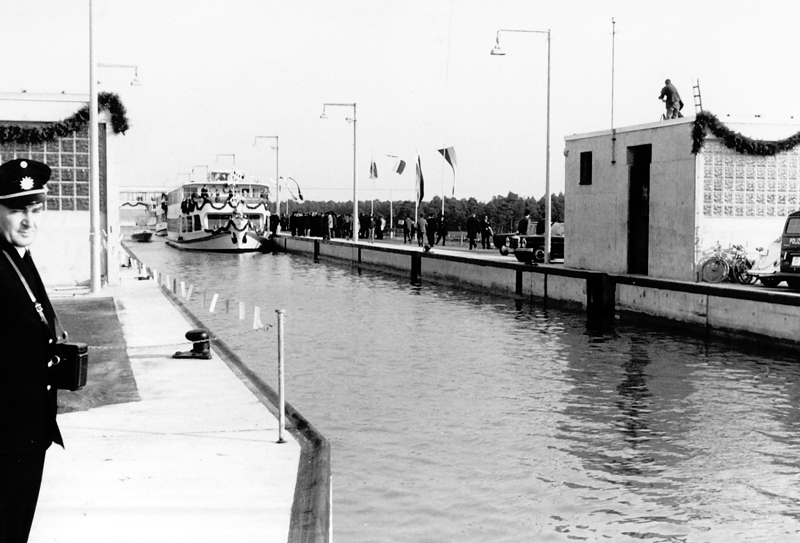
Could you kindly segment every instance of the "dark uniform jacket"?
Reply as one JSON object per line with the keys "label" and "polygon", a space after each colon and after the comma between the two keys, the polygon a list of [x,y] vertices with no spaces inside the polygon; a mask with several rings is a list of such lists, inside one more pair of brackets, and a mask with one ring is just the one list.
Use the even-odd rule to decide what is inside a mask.
{"label": "dark uniform jacket", "polygon": [[50,331],[43,323],[18,275],[5,256],[4,251],[10,256],[25,278],[37,301],[42,304],[46,317],[52,329],[54,325],[55,314],[29,252],[23,258],[4,238],[0,238],[0,386],[0,454],[39,452],[44,451],[54,442],[64,446],[56,420],[56,389],[48,390],[48,363],[56,352]]}

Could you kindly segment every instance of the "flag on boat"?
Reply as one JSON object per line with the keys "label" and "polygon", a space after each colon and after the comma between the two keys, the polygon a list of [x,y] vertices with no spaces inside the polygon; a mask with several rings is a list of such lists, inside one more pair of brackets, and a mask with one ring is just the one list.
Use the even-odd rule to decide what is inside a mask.
{"label": "flag on boat", "polygon": [[405,169],[406,163],[403,159],[399,159],[398,160],[394,167],[394,171],[399,175],[403,173],[404,169]]}
{"label": "flag on boat", "polygon": [[456,184],[456,177],[457,167],[456,156],[455,152],[454,147],[449,147],[442,149],[438,149],[438,152],[442,154],[445,159],[450,165],[452,167],[454,176],[452,194],[454,196]]}
{"label": "flag on boat", "polygon": [[370,169],[370,173],[369,175],[370,179],[374,179],[373,180],[378,178],[378,173],[376,164],[373,159],[371,162]]}
{"label": "flag on boat", "polygon": [[424,197],[424,180],[422,171],[421,166],[421,160],[418,154],[417,158],[416,171],[416,183],[417,201],[419,205]]}

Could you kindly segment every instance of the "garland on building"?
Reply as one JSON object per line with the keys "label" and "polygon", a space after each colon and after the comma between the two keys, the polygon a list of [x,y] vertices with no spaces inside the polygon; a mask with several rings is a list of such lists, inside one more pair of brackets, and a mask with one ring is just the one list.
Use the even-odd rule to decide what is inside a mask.
{"label": "garland on building", "polygon": [[[84,129],[89,124],[89,106],[85,105],[73,115],[59,122],[33,126],[22,126],[18,124],[0,124],[0,144],[13,143],[34,144],[48,142],[71,135]],[[98,110],[106,109],[110,112],[112,128],[115,134],[125,133],[129,128],[126,110],[117,94],[106,92],[98,93]]]}
{"label": "garland on building", "polygon": [[800,132],[796,133],[788,138],[774,141],[752,139],[729,129],[714,115],[709,112],[703,111],[696,115],[692,134],[693,142],[692,153],[697,154],[703,147],[707,130],[723,142],[726,147],[742,154],[769,156],[792,149],[800,144]]}

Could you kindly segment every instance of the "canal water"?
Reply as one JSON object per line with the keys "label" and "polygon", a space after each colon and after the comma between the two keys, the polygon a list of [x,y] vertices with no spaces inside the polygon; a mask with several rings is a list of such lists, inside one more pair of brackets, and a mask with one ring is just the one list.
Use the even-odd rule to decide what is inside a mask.
{"label": "canal water", "polygon": [[[285,309],[286,379],[287,398],[332,444],[334,540],[347,543],[648,541],[653,542],[776,542],[800,540],[800,367],[792,353],[749,352],[740,346],[682,336],[659,328],[623,324],[601,332],[588,330],[583,314],[542,308],[537,304],[431,285],[411,286],[406,279],[291,255],[227,255],[177,252],[160,242],[130,246],[144,263],[195,288],[189,307],[270,384],[277,386],[276,329],[251,334],[252,306],[260,306],[264,324],[275,323],[275,309]],[[216,313],[208,314],[197,291],[220,295]],[[248,319],[238,320],[238,301],[247,303]]]}

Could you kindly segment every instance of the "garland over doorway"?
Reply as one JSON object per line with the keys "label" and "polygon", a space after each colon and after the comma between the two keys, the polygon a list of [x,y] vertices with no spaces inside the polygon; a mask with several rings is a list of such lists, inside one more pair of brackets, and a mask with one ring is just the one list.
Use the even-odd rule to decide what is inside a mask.
{"label": "garland over doorway", "polygon": [[[87,104],[71,116],[59,122],[41,124],[34,126],[25,126],[18,124],[0,124],[0,144],[12,143],[33,144],[53,141],[78,132],[85,128],[89,122],[89,105]],[[115,134],[125,134],[129,127],[126,109],[116,93],[103,92],[98,94],[98,110],[108,110],[111,116],[111,125]]]}
{"label": "garland over doorway", "polygon": [[702,148],[708,131],[721,140],[727,148],[732,149],[741,154],[768,156],[772,156],[778,153],[791,150],[800,144],[800,131],[785,139],[773,141],[766,140],[752,139],[729,129],[712,113],[702,110],[695,118],[692,134],[693,143],[692,154],[698,154]]}

